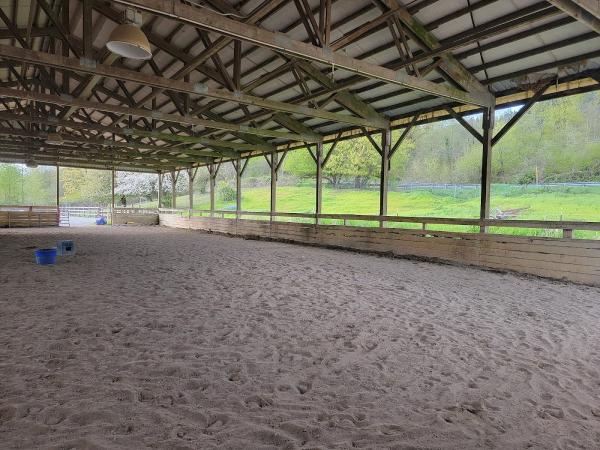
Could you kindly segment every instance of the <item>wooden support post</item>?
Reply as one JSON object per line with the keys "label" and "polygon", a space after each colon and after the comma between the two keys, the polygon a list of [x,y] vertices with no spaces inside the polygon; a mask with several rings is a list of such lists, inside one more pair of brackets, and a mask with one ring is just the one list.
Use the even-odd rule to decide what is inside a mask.
{"label": "wooden support post", "polygon": [[188,180],[188,184],[189,206],[189,211],[193,210],[194,194],[194,187],[193,185],[197,169],[189,168],[188,170],[187,168]]}
{"label": "wooden support post", "polygon": [[215,185],[216,177],[215,168],[214,164],[208,164],[209,178],[209,185],[210,207],[210,216],[213,217],[215,208]]}
{"label": "wooden support post", "polygon": [[236,172],[236,218],[239,219],[240,217],[240,212],[242,209],[242,192],[241,188],[242,166],[242,161],[239,157],[234,165]]}
{"label": "wooden support post", "polygon": [[[492,141],[493,137],[494,119],[495,111],[494,107],[484,109],[483,118],[483,145],[481,175],[480,219],[484,220],[489,218],[490,204],[491,174],[492,154],[493,143]],[[485,233],[486,231],[486,226],[480,226],[480,232]]]}
{"label": "wooden support post", "polygon": [[176,173],[175,171],[171,171],[171,184],[172,198],[171,205],[172,209],[176,209],[176,188],[177,178]]}
{"label": "wooden support post", "polygon": [[159,171],[158,174],[158,191],[157,208],[159,209],[161,208],[162,194],[162,186],[163,176],[162,172]]}
{"label": "wooden support post", "polygon": [[56,170],[56,202],[57,210],[59,210],[60,206],[60,173],[59,166],[57,163]]}
{"label": "wooden support post", "polygon": [[322,180],[323,158],[323,143],[316,143],[316,153],[315,157],[316,167],[316,197],[315,212],[316,216],[315,220],[315,224],[319,223],[318,215],[322,214]]}
{"label": "wooden support post", "polygon": [[[390,157],[391,130],[385,130],[382,132],[381,151],[381,160],[380,183],[380,194],[379,198],[380,202],[379,209],[379,215],[383,216],[387,215],[387,204],[389,181]],[[380,220],[380,227],[384,227],[385,223]]]}
{"label": "wooden support post", "polygon": [[276,211],[276,193],[278,161],[277,154],[276,152],[271,152],[271,179],[270,202],[270,214],[271,212],[270,220],[273,221],[273,215]]}
{"label": "wooden support post", "polygon": [[114,219],[115,201],[115,171],[113,167],[112,171],[111,184],[111,227],[114,223]]}
{"label": "wooden support post", "polygon": [[86,60],[91,61],[94,59],[94,53],[93,44],[94,32],[92,20],[93,5],[94,1],[92,0],[83,0],[83,8],[82,12],[83,18],[83,47],[84,55],[83,55]]}

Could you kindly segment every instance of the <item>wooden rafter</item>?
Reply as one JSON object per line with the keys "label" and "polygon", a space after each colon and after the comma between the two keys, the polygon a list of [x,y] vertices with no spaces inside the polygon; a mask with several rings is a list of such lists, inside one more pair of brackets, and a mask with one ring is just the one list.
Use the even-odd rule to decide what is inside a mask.
{"label": "wooden rafter", "polygon": [[202,127],[219,129],[234,132],[267,137],[284,138],[304,142],[314,142],[319,140],[319,137],[313,133],[304,135],[267,130],[211,120],[206,120],[190,116],[183,116],[176,114],[163,113],[158,111],[136,108],[132,108],[104,103],[95,102],[72,98],[68,96],[57,96],[48,94],[24,91],[0,87],[0,97],[9,98],[15,98],[67,106],[74,106],[81,108],[110,112],[121,115],[129,115],[151,119],[159,120],[164,122],[181,123]]}
{"label": "wooden rafter", "polygon": [[598,1],[590,0],[549,0],[547,1],[586,25],[598,33],[600,33],[600,4]]}
{"label": "wooden rafter", "polygon": [[357,73],[368,78],[378,79],[389,83],[396,84],[442,97],[449,98],[462,103],[486,106],[493,104],[493,98],[488,92],[466,92],[459,90],[401,73],[338,53],[327,51],[321,48],[295,40],[283,35],[271,32],[261,28],[236,21],[206,9],[201,10],[183,3],[177,3],[166,0],[156,0],[149,2],[138,0],[115,0],[120,3],[132,4],[143,10],[166,16],[214,31],[221,34],[255,43],[255,44],[314,61],[336,66],[349,71]]}
{"label": "wooden rafter", "polygon": [[214,89],[199,83],[191,83],[138,72],[118,67],[99,64],[93,65],[85,65],[79,60],[46,53],[12,47],[0,44],[0,57],[8,59],[26,62],[32,64],[112,78],[128,81],[155,88],[219,99],[237,103],[261,107],[270,110],[321,118],[361,126],[367,126],[379,128],[385,128],[388,124],[375,121],[334,113],[324,110],[310,108],[303,106],[241,94],[235,93],[221,89]]}

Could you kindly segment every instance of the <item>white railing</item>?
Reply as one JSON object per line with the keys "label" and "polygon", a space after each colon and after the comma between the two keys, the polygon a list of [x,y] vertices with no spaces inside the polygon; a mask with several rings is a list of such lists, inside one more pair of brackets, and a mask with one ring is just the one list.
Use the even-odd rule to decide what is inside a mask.
{"label": "white railing", "polygon": [[61,214],[67,214],[72,217],[80,217],[93,218],[101,216],[107,216],[110,212],[110,208],[100,207],[81,207],[61,206],[60,209]]}
{"label": "white railing", "polygon": [[158,210],[155,208],[129,208],[115,207],[113,211],[110,207],[101,207],[103,206],[95,207],[61,206],[60,208],[61,214],[68,214],[72,217],[80,217],[95,218],[101,216],[109,217],[111,213],[118,214],[157,214]]}

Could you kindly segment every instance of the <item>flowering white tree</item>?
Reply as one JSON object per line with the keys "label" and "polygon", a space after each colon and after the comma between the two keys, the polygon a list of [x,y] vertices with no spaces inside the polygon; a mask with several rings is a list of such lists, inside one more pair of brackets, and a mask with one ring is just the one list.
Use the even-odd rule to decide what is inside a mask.
{"label": "flowering white tree", "polygon": [[[188,176],[185,170],[183,170],[177,175],[176,190],[179,195],[183,193],[187,192],[188,186]],[[166,173],[163,179],[163,192],[171,193],[171,173]],[[156,180],[157,182],[157,176],[155,176]]]}
{"label": "flowering white tree", "polygon": [[157,192],[158,186],[158,175],[150,173],[117,172],[115,192],[121,195],[150,198]]}

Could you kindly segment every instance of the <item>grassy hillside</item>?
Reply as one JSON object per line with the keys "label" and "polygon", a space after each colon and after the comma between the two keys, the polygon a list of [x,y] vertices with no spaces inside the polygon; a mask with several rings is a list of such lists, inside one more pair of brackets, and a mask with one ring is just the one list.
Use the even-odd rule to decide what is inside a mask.
{"label": "grassy hillside", "polygon": [[[517,213],[517,219],[600,221],[600,187],[554,187],[528,186],[518,187],[499,185],[494,185],[491,199],[492,213],[500,211]],[[479,213],[479,189],[447,189],[445,190],[416,190],[409,192],[388,192],[388,214],[402,216],[448,217],[461,218],[477,218]],[[333,189],[325,188],[323,192],[323,212],[345,214],[378,214],[379,194],[376,190]],[[277,210],[281,212],[295,212],[310,213],[314,212],[315,193],[314,187],[302,186],[279,186],[277,190]],[[270,187],[243,188],[242,197],[242,208],[247,211],[268,211],[270,206]],[[559,236],[554,231],[504,229],[499,231],[513,234],[532,234],[552,236]],[[207,194],[196,194],[194,209],[209,209],[209,199]],[[217,191],[216,209],[235,209],[235,202],[224,202],[219,200]],[[178,196],[177,203],[181,209],[188,206],[188,196]],[[577,232],[576,237],[598,238],[600,234],[589,232]],[[435,229],[449,229],[471,231],[470,227],[448,227],[436,226]]]}

